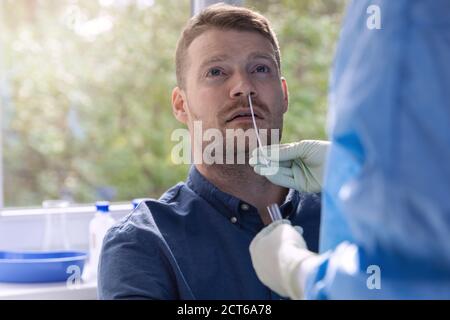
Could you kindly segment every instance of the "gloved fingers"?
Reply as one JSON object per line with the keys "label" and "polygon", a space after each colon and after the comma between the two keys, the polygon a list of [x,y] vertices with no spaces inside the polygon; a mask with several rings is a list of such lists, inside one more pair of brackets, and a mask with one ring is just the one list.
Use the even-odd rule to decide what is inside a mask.
{"label": "gloved fingers", "polygon": [[278,163],[280,167],[291,168],[293,163],[291,160],[285,160],[287,161],[282,161],[278,162]]}
{"label": "gloved fingers", "polygon": [[260,146],[262,147],[257,147],[254,149],[253,150],[250,157],[249,162],[250,165],[262,164],[266,164],[268,161],[269,163],[271,162],[267,156],[267,146]]}
{"label": "gloved fingers", "polygon": [[296,143],[288,143],[290,144],[272,145],[268,146],[264,146],[262,149],[262,153],[263,153],[265,157],[271,161],[280,162],[294,159],[295,157],[295,150],[292,149],[292,146]]}
{"label": "gloved fingers", "polygon": [[267,175],[266,177],[271,183],[290,189],[297,189],[294,178],[292,176],[284,175]]}
{"label": "gloved fingers", "polygon": [[274,161],[282,161],[298,159],[299,158],[310,165],[323,165],[328,149],[331,143],[327,141],[315,140],[301,140],[303,141],[291,143],[278,145],[265,146],[263,149],[264,153],[269,160]]}
{"label": "gloved fingers", "polygon": [[287,188],[291,189],[295,189],[302,192],[321,192],[321,184],[316,177],[306,165],[300,160],[296,160],[292,167],[293,168],[278,167],[280,168],[272,167],[268,167],[260,165],[256,165],[254,168],[255,173],[266,177],[271,183]]}
{"label": "gloved fingers", "polygon": [[305,288],[306,280],[312,270],[314,270],[319,264],[321,259],[314,253],[308,250],[307,247],[297,246],[297,250],[293,250],[298,260],[292,262],[286,269],[287,269],[286,273],[282,276],[281,280],[283,285],[282,287],[291,299],[301,300],[305,298],[304,293]]}
{"label": "gloved fingers", "polygon": [[[300,245],[304,244],[304,240],[302,236],[298,232],[291,224],[289,220],[284,219],[282,220],[278,220],[272,223],[260,231],[255,237],[250,244],[250,251],[252,252],[260,248],[267,248],[266,244],[286,245],[287,246],[294,244],[295,247],[299,247]],[[306,245],[303,247],[306,248]]]}
{"label": "gloved fingers", "polygon": [[271,164],[273,162],[278,163],[279,166],[282,166],[287,167],[291,165],[291,161],[282,161],[284,160],[279,161],[278,157],[273,156],[273,157],[270,156],[271,152],[277,148],[277,145],[272,145],[270,146],[265,146],[254,148],[252,152],[249,160],[249,164],[253,166],[257,164],[262,164],[266,165],[267,163]]}
{"label": "gloved fingers", "polygon": [[255,166],[254,171],[258,174],[265,176],[271,183],[287,188],[292,189],[292,188],[296,189],[295,181],[293,176],[292,175],[292,171],[291,169],[283,168],[278,168],[278,172],[275,174],[267,174],[267,170],[268,168],[261,166]]}
{"label": "gloved fingers", "polygon": [[307,245],[303,237],[304,231],[302,227],[300,226],[293,226],[294,229],[300,234],[302,239],[300,240],[302,240],[300,246],[302,248],[307,248]]}
{"label": "gloved fingers", "polygon": [[275,262],[272,259],[270,260],[267,259],[263,247],[258,251],[250,251],[251,258],[254,269],[258,278],[261,282],[279,295],[283,297],[288,297],[289,293],[283,288],[282,278],[277,269],[277,267],[271,270],[270,266]]}
{"label": "gloved fingers", "polygon": [[267,156],[266,157],[272,161],[282,161],[293,160],[300,157],[304,157],[306,155],[310,152],[310,142],[306,143],[303,141],[290,143],[278,145],[273,145],[265,147],[264,151]]}
{"label": "gloved fingers", "polygon": [[262,229],[255,237],[252,241],[252,242],[250,246],[251,247],[253,242],[254,246],[259,240],[269,234],[274,229],[280,225],[282,224],[286,224],[291,225],[291,224],[290,220],[284,219],[281,220],[278,220],[271,223]]}
{"label": "gloved fingers", "polygon": [[[288,144],[264,146],[253,150],[251,162],[256,173],[265,177],[273,183],[288,188],[293,188],[300,191],[309,192],[320,192],[322,187],[323,172],[323,168],[328,148],[330,144],[328,141],[310,140],[305,140]],[[278,149],[277,153],[273,153],[274,149]],[[269,164],[264,158],[270,160]]]}
{"label": "gloved fingers", "polygon": [[[293,160],[299,157],[299,154],[301,154],[302,146],[301,142],[293,142],[295,143],[290,143],[281,145],[279,148],[279,156],[280,161],[287,160]],[[276,156],[275,152],[273,156]]]}
{"label": "gloved fingers", "polygon": [[[267,161],[269,162],[269,166],[272,167],[278,167],[291,168],[293,163],[293,161],[289,160],[279,162],[268,160]],[[259,161],[258,165],[259,164],[266,166],[267,162],[264,162],[260,160]]]}
{"label": "gloved fingers", "polygon": [[286,219],[282,219],[273,222],[261,230],[250,243],[250,251],[252,252],[259,247],[266,247],[263,245],[265,241],[273,241],[277,242],[289,239],[297,240],[302,237],[291,225],[290,221]]}
{"label": "gloved fingers", "polygon": [[303,140],[299,142],[277,145],[272,145],[255,148],[252,152],[250,164],[253,165],[259,163],[265,164],[268,162],[279,162],[277,163],[285,162],[289,163],[289,161],[299,158],[305,161],[311,162],[311,164],[318,165],[323,163],[327,151],[330,144],[328,141],[310,140]]}
{"label": "gloved fingers", "polygon": [[267,167],[264,165],[259,164],[254,166],[254,170],[257,174],[265,176],[281,175],[293,178],[293,176],[292,169],[290,168],[283,167],[279,167],[275,165]]}
{"label": "gloved fingers", "polygon": [[258,148],[255,148],[252,152],[252,157],[256,159],[257,156],[262,157],[270,161],[279,162],[293,159],[289,157],[289,153],[288,149],[290,148],[290,144],[285,144],[279,145],[273,144],[275,145],[262,146]]}
{"label": "gloved fingers", "polygon": [[303,232],[304,232],[303,228],[300,226],[294,226],[294,230],[295,228],[296,230],[299,234],[303,236]]}
{"label": "gloved fingers", "polygon": [[328,150],[331,144],[329,141],[315,140],[302,140],[297,144],[293,147],[294,153],[298,156],[295,158],[300,158],[306,164],[310,166],[323,166],[325,161]]}
{"label": "gloved fingers", "polygon": [[260,151],[264,157],[272,161],[278,161],[278,162],[300,158],[315,165],[320,165],[323,163],[329,147],[330,143],[329,141],[315,140],[304,140],[297,142],[284,144],[264,146],[260,148],[259,147]]}
{"label": "gloved fingers", "polygon": [[293,162],[289,160],[280,162],[272,161],[263,157],[262,155],[255,152],[255,154],[252,153],[252,155],[249,160],[249,165],[253,167],[257,166],[258,165],[268,167],[266,166],[273,167],[280,167],[291,168]]}
{"label": "gloved fingers", "polygon": [[291,286],[297,287],[296,281],[291,282],[293,271],[303,258],[303,252],[307,252],[303,237],[300,234],[297,229],[283,222],[276,221],[264,229],[254,238],[250,244],[250,253],[254,269],[259,279],[266,285],[281,296],[289,296],[291,291],[294,291]]}
{"label": "gloved fingers", "polygon": [[318,170],[313,171],[306,165],[302,161],[298,159],[293,166],[292,171],[295,185],[297,186],[297,190],[300,190],[306,192],[320,192],[322,188],[321,178],[316,177],[314,173]]}
{"label": "gloved fingers", "polygon": [[260,164],[262,163],[262,159],[260,157],[258,153],[258,148],[255,148],[252,152],[249,159],[249,165],[253,167],[256,165]]}
{"label": "gloved fingers", "polygon": [[306,191],[307,185],[306,176],[305,178],[304,172],[302,167],[303,165],[301,161],[296,161],[291,170],[293,175],[294,184],[295,184],[297,190],[302,191]]}

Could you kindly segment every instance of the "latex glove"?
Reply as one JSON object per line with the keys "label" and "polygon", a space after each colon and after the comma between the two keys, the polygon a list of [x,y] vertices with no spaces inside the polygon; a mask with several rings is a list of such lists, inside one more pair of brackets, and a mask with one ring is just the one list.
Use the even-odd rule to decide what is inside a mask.
{"label": "latex glove", "polygon": [[250,245],[250,252],[253,266],[259,279],[266,285],[281,296],[288,297],[295,299],[303,299],[304,294],[303,291],[304,284],[299,277],[304,276],[299,274],[301,265],[311,259],[315,258],[316,254],[308,250],[305,242],[302,236],[291,224],[289,220],[278,220],[261,230],[252,241]]}
{"label": "latex glove", "polygon": [[[322,188],[323,174],[325,161],[330,142],[317,140],[303,140],[299,142],[286,144],[265,146],[254,149],[249,163],[253,166],[256,173],[263,175],[274,184],[304,192],[320,192]],[[279,152],[275,152],[278,147]]]}

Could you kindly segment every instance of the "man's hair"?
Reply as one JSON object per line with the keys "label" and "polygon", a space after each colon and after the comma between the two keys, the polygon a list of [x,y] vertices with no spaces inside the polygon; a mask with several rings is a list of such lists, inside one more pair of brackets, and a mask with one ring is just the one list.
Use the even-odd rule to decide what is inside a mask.
{"label": "man's hair", "polygon": [[176,53],[176,73],[177,83],[180,88],[185,87],[185,76],[187,60],[187,51],[192,41],[206,31],[213,28],[221,30],[231,30],[256,32],[268,39],[273,47],[276,61],[279,71],[281,67],[280,51],[278,41],[274,32],[270,25],[269,21],[263,16],[256,12],[246,8],[227,5],[220,3],[208,7],[204,10],[190,19],[185,27],[177,44]]}

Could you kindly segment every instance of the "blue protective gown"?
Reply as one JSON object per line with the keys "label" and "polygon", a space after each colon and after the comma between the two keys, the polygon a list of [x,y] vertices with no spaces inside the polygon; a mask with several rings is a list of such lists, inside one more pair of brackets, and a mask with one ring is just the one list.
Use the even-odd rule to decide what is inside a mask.
{"label": "blue protective gown", "polygon": [[[330,104],[328,128],[332,144],[326,168],[322,202],[322,219],[320,247],[323,261],[308,279],[307,297],[312,299],[371,298],[391,299],[400,298],[450,298],[450,0],[356,0],[349,5],[338,48],[330,85]],[[380,9],[381,29],[371,29],[376,13],[371,5],[376,5]],[[381,281],[381,289],[373,288],[376,267]]]}

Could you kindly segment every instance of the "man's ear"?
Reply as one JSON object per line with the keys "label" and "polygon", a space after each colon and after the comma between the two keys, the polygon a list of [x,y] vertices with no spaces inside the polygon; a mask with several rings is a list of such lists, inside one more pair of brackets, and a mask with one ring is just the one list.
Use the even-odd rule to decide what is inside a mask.
{"label": "man's ear", "polygon": [[174,115],[177,120],[184,124],[187,124],[188,120],[188,114],[186,109],[185,108],[185,100],[186,98],[184,92],[179,87],[175,87],[172,92],[172,110]]}
{"label": "man's ear", "polygon": [[288,109],[289,99],[289,95],[287,82],[285,78],[283,77],[281,77],[282,88],[283,92],[283,113],[285,113]]}

